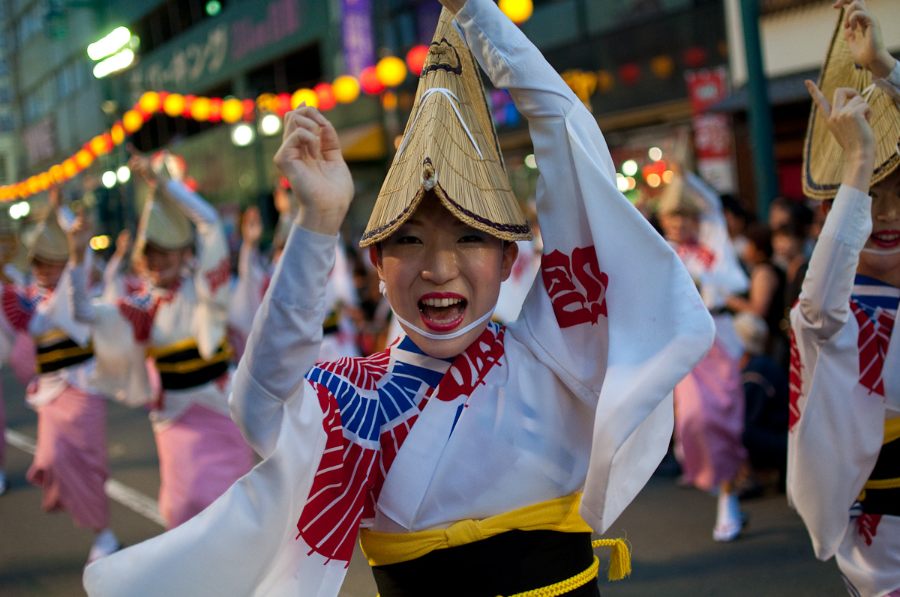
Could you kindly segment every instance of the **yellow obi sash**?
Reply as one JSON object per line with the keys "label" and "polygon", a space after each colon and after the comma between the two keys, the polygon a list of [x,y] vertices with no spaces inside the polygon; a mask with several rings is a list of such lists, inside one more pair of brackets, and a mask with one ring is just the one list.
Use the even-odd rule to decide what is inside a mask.
{"label": "yellow obi sash", "polygon": [[872,472],[863,489],[857,499],[862,503],[863,511],[867,513],[900,516],[900,417],[885,420],[884,435],[882,447]]}
{"label": "yellow obi sash", "polygon": [[361,529],[360,544],[371,566],[386,565],[412,560],[423,556],[434,550],[460,546],[491,537],[510,530],[550,530],[564,532],[592,532],[591,528],[578,513],[581,497],[579,493],[532,505],[480,520],[463,520],[455,523],[446,528],[406,533],[387,533]]}
{"label": "yellow obi sash", "polygon": [[91,343],[82,347],[60,330],[53,330],[35,338],[36,356],[36,369],[38,373],[46,373],[55,371],[81,363],[93,357],[93,348]]}

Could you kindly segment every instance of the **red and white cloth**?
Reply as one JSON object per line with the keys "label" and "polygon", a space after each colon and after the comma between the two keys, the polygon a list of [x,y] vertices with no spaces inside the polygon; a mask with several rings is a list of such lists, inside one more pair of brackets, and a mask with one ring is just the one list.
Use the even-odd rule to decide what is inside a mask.
{"label": "red and white cloth", "polygon": [[460,520],[482,518],[584,489],[581,513],[597,532],[603,532],[640,491],[666,452],[672,428],[672,388],[708,350],[714,334],[711,318],[677,256],[615,187],[615,169],[596,121],[531,43],[489,0],[469,0],[456,19],[474,54],[497,87],[509,89],[519,110],[528,118],[541,176],[537,193],[539,220],[545,243],[542,266],[517,321],[505,328],[490,324],[480,339],[455,359],[432,393],[420,378],[410,375],[399,345],[375,357],[315,365],[326,306],[324,287],[337,240],[297,228],[292,232],[235,378],[231,409],[247,437],[265,460],[204,512],[173,531],[90,565],[84,576],[89,595],[218,594],[265,595],[338,595],[349,563],[349,553],[360,525],[389,533],[441,528]]}
{"label": "red and white cloth", "polygon": [[[900,334],[895,333],[872,355],[868,349],[870,339],[881,345],[876,334],[865,334],[872,321],[866,316],[859,318],[851,301],[858,258],[872,230],[870,197],[852,187],[841,186],[814,250],[798,303],[790,313],[794,341],[791,357],[791,392],[787,488],[790,502],[802,518],[810,534],[816,556],[823,561],[835,556],[842,573],[861,596],[882,596],[900,588],[900,517],[884,515],[874,517],[850,512],[872,471],[884,441],[885,421],[900,416]],[[871,378],[873,355],[879,362],[880,380]]]}

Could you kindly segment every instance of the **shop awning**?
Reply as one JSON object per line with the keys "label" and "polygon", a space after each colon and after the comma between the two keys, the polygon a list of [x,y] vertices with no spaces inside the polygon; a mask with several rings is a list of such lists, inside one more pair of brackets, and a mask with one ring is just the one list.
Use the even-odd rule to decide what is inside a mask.
{"label": "shop awning", "polygon": [[[768,97],[770,106],[777,106],[794,103],[809,101],[809,96],[804,84],[805,79],[818,80],[819,70],[814,70],[777,77],[768,79]],[[710,111],[728,113],[746,111],[748,107],[748,90],[745,84],[726,98],[710,107]]]}
{"label": "shop awning", "polygon": [[386,137],[384,127],[377,123],[369,123],[339,130],[338,134],[344,159],[348,161],[363,161],[384,159],[387,154]]}

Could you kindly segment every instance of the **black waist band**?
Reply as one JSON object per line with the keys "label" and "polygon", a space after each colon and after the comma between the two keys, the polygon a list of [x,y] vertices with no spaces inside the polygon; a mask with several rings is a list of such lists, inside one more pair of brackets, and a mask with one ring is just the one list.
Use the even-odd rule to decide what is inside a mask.
{"label": "black waist band", "polygon": [[202,358],[195,345],[181,350],[156,357],[156,366],[160,376],[161,385],[164,390],[180,390],[199,386],[217,379],[227,373],[232,352],[229,345],[224,342],[209,360]]}
{"label": "black waist band", "polygon": [[65,338],[56,342],[36,346],[36,368],[38,373],[46,373],[55,371],[81,363],[93,357],[93,350],[91,344],[83,348],[70,338]]}
{"label": "black waist band", "polygon": [[861,502],[864,513],[872,514],[882,514],[900,516],[900,487],[887,487],[887,485],[900,485],[900,439],[895,439],[883,445],[870,478],[866,484]]}
{"label": "black waist band", "polygon": [[[522,531],[514,530],[462,546],[436,550],[414,560],[400,563],[373,567],[373,574],[381,597],[457,596],[464,595],[468,597],[508,595],[544,587],[570,578],[590,567],[594,559],[590,533],[567,533],[556,531]],[[600,595],[597,580],[593,580],[568,593],[571,597],[596,597]]]}

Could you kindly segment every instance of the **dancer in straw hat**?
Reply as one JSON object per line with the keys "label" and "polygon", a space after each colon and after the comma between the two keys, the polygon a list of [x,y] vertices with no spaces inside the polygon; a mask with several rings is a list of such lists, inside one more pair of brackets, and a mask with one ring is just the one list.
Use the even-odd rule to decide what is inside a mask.
{"label": "dancer in straw hat", "polygon": [[[897,151],[900,128],[900,65],[883,50],[877,22],[863,1],[836,4],[842,11],[818,86],[807,81],[814,103],[807,132],[803,186],[809,195],[823,200],[827,217],[811,259],[798,302],[791,313],[792,332],[788,476],[788,497],[808,528],[816,556],[824,560],[834,556],[852,594],[867,596],[900,595],[900,336],[895,327],[900,289],[900,158]],[[889,78],[872,83],[874,76],[887,74]],[[886,62],[876,66],[867,56]]]}
{"label": "dancer in straw hat", "polygon": [[[88,567],[84,583],[90,595],[190,594],[195,595],[338,595],[358,536],[369,559],[381,595],[497,595],[539,589],[545,594],[597,595],[598,562],[591,550],[591,531],[603,533],[641,489],[666,452],[672,427],[671,389],[711,345],[713,324],[680,260],[616,188],[614,165],[595,120],[528,39],[489,0],[447,1],[425,64],[411,117],[363,238],[406,335],[382,354],[315,365],[325,311],[324,291],[338,233],[354,193],[333,126],[317,111],[304,106],[290,113],[276,160],[303,204],[236,373],[231,410],[264,461],[198,517],[177,529],[124,552],[108,566]],[[517,321],[505,327],[489,322],[500,287],[515,258],[515,243],[530,231],[509,188],[472,50],[494,84],[509,90],[529,123],[542,176],[537,202],[545,249],[541,271]],[[620,550],[610,576],[626,574],[627,547],[610,540]]]}
{"label": "dancer in straw hat", "polygon": [[729,542],[738,538],[745,523],[734,483],[746,460],[746,451],[742,442],[744,415],[743,391],[739,361],[744,349],[733,327],[733,317],[725,308],[731,297],[747,290],[748,282],[731,243],[718,194],[694,174],[679,174],[666,188],[657,210],[665,237],[672,245],[695,281],[707,307],[713,315],[716,326],[716,340],[712,348],[699,363],[675,388],[675,445],[685,482],[705,491],[717,493],[717,513],[712,534],[714,541]]}
{"label": "dancer in straw hat", "polygon": [[106,436],[106,398],[97,391],[91,382],[95,361],[87,330],[75,322],[69,303],[68,294],[71,281],[66,265],[69,254],[66,235],[60,223],[63,216],[58,207],[58,189],[51,189],[51,210],[26,241],[33,282],[25,286],[3,284],[0,329],[8,342],[16,342],[16,351],[24,347],[16,335],[27,333],[34,339],[33,361],[37,374],[27,388],[26,401],[38,414],[37,445],[34,460],[27,474],[28,480],[43,489],[42,508],[47,511],[65,510],[77,525],[95,532],[95,539],[88,556],[88,563],[119,549],[119,543],[110,528],[110,509],[104,486],[108,476]]}
{"label": "dancer in straw hat", "polygon": [[[133,256],[144,283],[116,302],[91,302],[86,291],[86,270],[79,258],[91,235],[83,218],[72,227],[73,298],[76,317],[91,325],[98,358],[97,383],[131,404],[152,403],[151,417],[160,463],[160,511],[168,528],[176,527],[202,510],[253,466],[253,453],[228,415],[227,400],[230,383],[230,349],[225,336],[230,265],[224,234],[216,210],[179,180],[169,177],[185,170],[167,153],[153,159],[137,154],[130,162],[131,169],[147,181],[155,195],[145,203]],[[145,364],[146,355],[152,356],[162,392],[154,396]],[[196,258],[193,267],[190,260],[195,243],[192,222],[197,228]]]}

